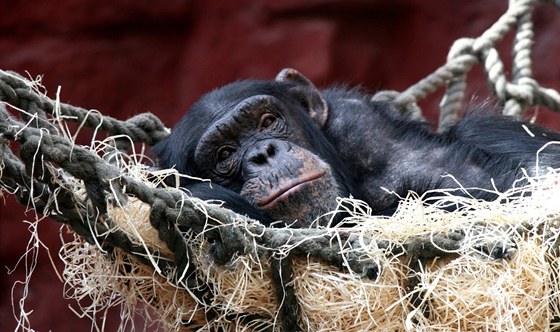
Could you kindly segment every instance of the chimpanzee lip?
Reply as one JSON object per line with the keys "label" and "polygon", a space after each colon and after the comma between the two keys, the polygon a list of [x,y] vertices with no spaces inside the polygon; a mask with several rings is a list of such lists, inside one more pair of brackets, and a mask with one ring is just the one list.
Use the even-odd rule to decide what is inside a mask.
{"label": "chimpanzee lip", "polygon": [[325,171],[315,173],[301,177],[295,179],[286,185],[278,189],[273,192],[268,196],[261,200],[257,203],[258,207],[267,208],[274,204],[277,200],[286,197],[290,194],[295,192],[304,187],[308,183],[320,178],[327,173]]}

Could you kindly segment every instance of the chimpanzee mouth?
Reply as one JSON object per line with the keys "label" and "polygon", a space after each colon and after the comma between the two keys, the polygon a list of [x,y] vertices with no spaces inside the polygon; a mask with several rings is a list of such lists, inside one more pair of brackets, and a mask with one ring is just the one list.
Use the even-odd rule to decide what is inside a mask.
{"label": "chimpanzee mouth", "polygon": [[257,202],[257,206],[258,206],[264,209],[267,209],[273,206],[276,202],[281,201],[287,199],[290,195],[295,193],[299,191],[308,185],[312,182],[322,177],[326,174],[326,171],[322,171],[317,173],[313,173],[305,176],[299,177],[290,182],[274,191],[268,196],[262,199]]}

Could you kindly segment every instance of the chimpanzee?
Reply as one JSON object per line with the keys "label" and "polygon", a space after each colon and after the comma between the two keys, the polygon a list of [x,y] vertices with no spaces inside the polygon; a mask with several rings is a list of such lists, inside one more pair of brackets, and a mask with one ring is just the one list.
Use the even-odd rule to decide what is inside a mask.
{"label": "chimpanzee", "polygon": [[[495,190],[504,191],[525,175],[534,175],[537,168],[560,167],[560,146],[552,144],[538,152],[547,142],[560,139],[560,134],[529,124],[487,112],[472,112],[445,133],[434,133],[428,123],[414,120],[398,111],[393,103],[372,101],[371,96],[358,90],[339,87],[319,90],[305,77],[294,69],[283,69],[273,81],[248,80],[232,83],[209,93],[193,105],[167,138],[153,148],[161,167],[175,167],[180,173],[213,180],[211,185],[185,179],[183,185],[199,198],[224,200],[226,207],[268,223],[278,220],[300,227],[308,226],[321,215],[333,210],[336,206],[335,198],[352,196],[367,202],[376,213],[386,213],[396,208],[398,198],[411,190],[420,194],[433,189],[476,188],[468,190],[468,195],[487,200],[496,198]],[[457,190],[456,194],[467,194],[461,190]]]}

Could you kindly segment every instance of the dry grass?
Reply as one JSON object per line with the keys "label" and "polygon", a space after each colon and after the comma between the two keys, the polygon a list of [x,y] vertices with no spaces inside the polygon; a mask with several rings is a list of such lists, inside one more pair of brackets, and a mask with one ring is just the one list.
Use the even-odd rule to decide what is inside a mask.
{"label": "dry grass", "polygon": [[[465,207],[455,212],[446,212],[433,206],[426,206],[420,197],[413,195],[404,199],[396,214],[389,218],[371,216],[363,203],[350,200],[340,200],[341,207],[351,211],[358,224],[352,231],[365,236],[387,239],[400,243],[412,236],[429,232],[462,229],[468,235],[462,249],[451,258],[432,262],[417,275],[421,281],[417,289],[431,313],[428,319],[418,310],[412,310],[408,304],[411,294],[405,291],[406,274],[410,273],[405,263],[405,257],[395,257],[375,247],[366,248],[370,256],[380,261],[383,271],[377,281],[361,278],[350,271],[342,271],[313,259],[300,259],[295,264],[293,281],[300,306],[300,323],[305,329],[315,331],[359,331],[375,329],[386,331],[400,331],[408,329],[434,331],[465,330],[511,331],[543,331],[549,329],[551,317],[559,315],[560,293],[558,278],[560,259],[549,254],[549,249],[559,237],[560,188],[557,184],[558,174],[551,173],[539,179],[533,179],[529,187],[519,188],[505,194],[504,198],[520,191],[531,190],[532,196],[510,198],[502,202],[485,202],[450,196],[443,193],[436,205],[460,202]],[[199,279],[210,285],[214,298],[209,305],[221,314],[211,320],[204,319],[204,308],[192,300],[184,289],[175,286],[159,274],[119,251],[110,259],[97,248],[78,239],[67,244],[62,255],[66,263],[65,278],[70,291],[66,295],[77,299],[88,296],[94,299],[92,306],[83,310],[91,312],[115,303],[123,304],[123,312],[132,314],[141,301],[153,306],[168,329],[175,330],[185,321],[197,322],[210,331],[224,326],[227,330],[261,330],[277,324],[276,302],[267,259],[250,256],[238,256],[226,266],[218,266],[208,259],[207,244],[200,236],[188,242],[195,253]],[[132,201],[125,206],[112,208],[110,215],[119,228],[149,248],[158,249],[162,256],[152,259],[165,259],[171,255],[150,225],[148,219],[149,207],[138,201]],[[493,260],[472,249],[482,242],[515,242],[518,251],[512,260]],[[249,325],[236,322],[235,314],[256,314],[260,316]],[[485,224],[483,232],[473,226]],[[529,226],[536,227],[524,231]]]}

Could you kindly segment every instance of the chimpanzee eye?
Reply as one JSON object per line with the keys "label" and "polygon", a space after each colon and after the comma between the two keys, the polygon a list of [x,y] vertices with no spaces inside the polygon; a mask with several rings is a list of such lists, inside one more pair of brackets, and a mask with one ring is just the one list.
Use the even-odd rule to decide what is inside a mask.
{"label": "chimpanzee eye", "polygon": [[277,118],[274,114],[268,113],[264,114],[263,114],[260,120],[259,127],[260,129],[264,129],[272,125],[277,119]]}
{"label": "chimpanzee eye", "polygon": [[222,146],[217,150],[217,154],[216,154],[218,163],[219,162],[222,162],[229,158],[236,150],[236,148],[232,146]]}

